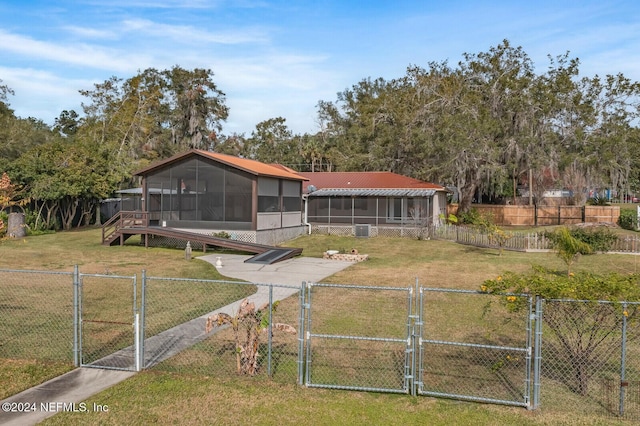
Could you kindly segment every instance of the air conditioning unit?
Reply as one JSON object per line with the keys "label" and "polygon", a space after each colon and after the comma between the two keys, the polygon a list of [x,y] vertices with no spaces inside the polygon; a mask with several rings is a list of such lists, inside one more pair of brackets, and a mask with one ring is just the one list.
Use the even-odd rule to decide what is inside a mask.
{"label": "air conditioning unit", "polygon": [[371,231],[371,225],[369,224],[359,224],[355,225],[355,237],[365,238],[369,238]]}

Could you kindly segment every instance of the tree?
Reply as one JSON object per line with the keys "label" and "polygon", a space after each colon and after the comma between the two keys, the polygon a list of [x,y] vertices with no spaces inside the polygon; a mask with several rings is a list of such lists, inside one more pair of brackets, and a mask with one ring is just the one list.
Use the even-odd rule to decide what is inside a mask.
{"label": "tree", "polygon": [[[290,333],[296,333],[296,329],[289,325],[280,323],[269,324],[269,302],[257,309],[254,303],[244,299],[241,303],[237,313],[232,316],[225,313],[218,313],[211,316],[207,319],[205,332],[208,333],[215,328],[224,325],[231,325],[234,335],[236,346],[236,352],[237,374],[257,375],[259,367],[259,355],[260,339],[261,335],[272,330],[278,330]],[[271,307],[271,312],[276,310],[278,303],[277,300]]]}
{"label": "tree", "polygon": [[228,109],[225,104],[225,94],[220,91],[212,80],[213,72],[208,69],[201,69],[187,70],[175,65],[171,70],[164,71],[163,75],[166,80],[170,110],[170,124],[172,141],[179,146],[185,148],[209,149],[216,138],[216,132],[221,132],[221,124],[228,116]]}
{"label": "tree", "polygon": [[29,202],[24,196],[23,189],[12,183],[10,178],[6,172],[3,172],[0,178],[0,212],[1,212],[8,208],[16,206],[21,208]]}
{"label": "tree", "polygon": [[37,146],[20,157],[15,163],[14,173],[27,190],[29,197],[35,201],[39,207],[39,216],[44,212],[44,219],[48,227],[52,226],[57,217],[61,218],[63,229],[70,229],[77,220],[77,225],[88,224],[99,200],[106,198],[116,189],[122,177],[111,166],[109,152],[102,147],[77,140],[75,141],[57,141]]}
{"label": "tree", "polygon": [[280,117],[276,117],[258,123],[250,138],[246,139],[243,148],[242,153],[245,157],[268,163],[291,164],[299,161],[299,150],[292,137],[292,133],[288,128],[286,124],[286,119]]}
{"label": "tree", "polygon": [[[459,211],[466,212],[473,201],[516,199],[520,185],[528,188],[531,203],[540,203],[548,189],[568,189],[574,192],[574,203],[583,203],[586,189],[613,188],[618,194],[629,193],[640,179],[640,151],[634,148],[640,141],[637,122],[640,106],[639,85],[621,75],[588,78],[580,76],[578,59],[570,58],[568,53],[550,59],[548,71],[541,75],[534,74],[533,63],[523,49],[505,41],[479,54],[466,53],[456,67],[445,62],[430,62],[426,68],[409,66],[405,76],[391,80],[367,78],[338,94],[336,102],[319,101],[318,106],[318,121],[321,127],[320,135],[331,139],[334,147],[333,166],[341,170],[388,170],[418,178],[457,187],[459,196]],[[311,145],[304,151],[315,169],[316,158],[315,147]]]}
{"label": "tree", "polygon": [[0,84],[0,170],[5,171],[9,169],[10,163],[16,159],[24,152],[34,146],[51,140],[53,135],[49,128],[44,122],[31,117],[24,119],[15,116],[13,110],[9,107],[8,96],[14,94],[13,90],[6,86]]}
{"label": "tree", "polygon": [[574,237],[567,227],[561,227],[552,233],[550,237],[553,242],[553,246],[559,258],[563,260],[567,266],[567,275],[572,275],[571,268],[580,255],[588,254],[592,253],[592,249],[590,245]]}
{"label": "tree", "polygon": [[95,85],[93,90],[83,90],[79,92],[90,100],[82,106],[86,116],[80,128],[81,133],[100,144],[108,146],[114,156],[114,166],[125,172],[137,167],[139,161],[148,161],[173,155],[176,151],[192,148],[209,149],[215,146],[221,123],[228,115],[224,94],[220,91],[212,80],[213,74],[211,70],[200,69],[188,70],[175,66],[169,70],[159,71],[153,68],[149,68],[126,80],[116,77]]}
{"label": "tree", "polygon": [[[497,294],[529,294],[541,297],[548,301],[561,300],[551,306],[545,303],[543,322],[551,331],[558,341],[557,353],[566,358],[575,383],[571,388],[583,396],[587,394],[592,373],[607,364],[611,358],[616,356],[615,352],[601,347],[613,339],[618,339],[622,321],[635,321],[640,315],[640,309],[635,305],[626,305],[619,302],[628,301],[640,301],[640,274],[625,275],[614,273],[600,275],[583,272],[568,275],[537,266],[532,273],[519,274],[511,272],[506,272],[495,279],[487,280],[481,285],[481,291]],[[527,308],[527,304],[520,298],[506,296],[503,300],[509,311],[518,312]],[[597,303],[597,301],[609,301],[617,303]],[[576,300],[581,303],[569,303]]]}
{"label": "tree", "polygon": [[55,121],[53,130],[63,136],[68,137],[75,135],[80,125],[80,120],[79,116],[76,111],[72,110],[63,110]]}

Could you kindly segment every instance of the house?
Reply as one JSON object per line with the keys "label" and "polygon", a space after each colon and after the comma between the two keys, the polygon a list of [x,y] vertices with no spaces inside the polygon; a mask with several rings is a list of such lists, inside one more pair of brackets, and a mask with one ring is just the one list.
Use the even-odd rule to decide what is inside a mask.
{"label": "house", "polygon": [[309,180],[303,185],[307,203],[305,207],[306,221],[312,226],[331,225],[351,227],[360,224],[378,227],[425,227],[439,224],[441,215],[446,215],[447,195],[448,191],[445,187],[389,172],[308,172],[299,174]]}
{"label": "house", "polygon": [[[223,232],[231,234],[232,238],[258,244],[276,244],[293,238],[304,233],[302,210],[302,189],[306,178],[285,167],[265,164],[257,161],[201,150],[192,150],[153,164],[134,173],[142,179],[142,188],[138,190],[140,199],[136,200],[134,190],[127,195],[132,207],[145,213],[148,226],[168,227],[204,233]],[[129,207],[123,202],[123,211]]]}

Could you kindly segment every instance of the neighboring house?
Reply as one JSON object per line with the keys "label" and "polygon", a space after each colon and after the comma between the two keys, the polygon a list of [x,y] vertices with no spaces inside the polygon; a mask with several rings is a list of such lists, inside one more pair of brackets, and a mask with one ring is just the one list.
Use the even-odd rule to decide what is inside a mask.
{"label": "neighboring house", "polygon": [[448,190],[442,186],[426,182],[389,172],[308,172],[300,174],[309,180],[305,184],[305,192],[307,199],[306,214],[308,223],[312,225],[348,225],[367,224],[371,226],[413,226],[422,227],[440,224],[440,215],[446,215],[447,196]]}
{"label": "neighboring house", "polygon": [[142,178],[142,187],[139,194],[140,199],[136,200],[134,190],[127,194],[131,203],[123,201],[122,210],[140,210],[135,206],[140,205],[142,211],[147,213],[148,225],[183,229],[195,232],[210,231],[226,231],[235,238],[254,243],[273,244],[288,240],[304,233],[302,210],[302,197],[303,183],[306,178],[285,167],[265,164],[257,161],[200,150],[191,150],[154,164],[135,173]]}

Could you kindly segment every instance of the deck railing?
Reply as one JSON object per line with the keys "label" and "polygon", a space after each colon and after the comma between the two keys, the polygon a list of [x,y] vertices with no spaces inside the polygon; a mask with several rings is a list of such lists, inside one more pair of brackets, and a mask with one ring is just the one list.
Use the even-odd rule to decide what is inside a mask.
{"label": "deck railing", "polygon": [[148,212],[138,211],[120,211],[110,218],[102,227],[102,243],[113,240],[117,234],[119,230],[123,228],[144,227],[148,227]]}

